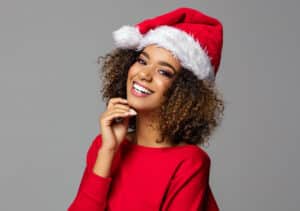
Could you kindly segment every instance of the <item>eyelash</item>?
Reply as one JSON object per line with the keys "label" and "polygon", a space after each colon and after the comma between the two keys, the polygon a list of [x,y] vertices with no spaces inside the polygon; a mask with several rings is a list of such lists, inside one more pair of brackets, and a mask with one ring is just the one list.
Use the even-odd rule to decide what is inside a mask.
{"label": "eyelash", "polygon": [[[173,76],[173,74],[168,72],[169,71],[161,70],[163,71],[163,75],[168,76],[166,77],[172,78]],[[137,61],[140,65],[141,64],[145,65],[147,63],[141,58],[137,58],[136,62]],[[141,63],[142,60],[143,63]]]}

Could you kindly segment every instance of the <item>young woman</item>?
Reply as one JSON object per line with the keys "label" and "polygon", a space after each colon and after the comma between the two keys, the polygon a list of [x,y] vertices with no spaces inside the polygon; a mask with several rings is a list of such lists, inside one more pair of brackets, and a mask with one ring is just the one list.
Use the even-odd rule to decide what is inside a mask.
{"label": "young woman", "polygon": [[218,207],[209,184],[210,159],[207,153],[197,145],[206,143],[213,131],[220,123],[224,108],[223,102],[215,86],[214,81],[220,61],[222,45],[222,26],[219,21],[192,8],[180,8],[170,12],[154,18],[145,20],[133,27],[125,26],[114,32],[117,48],[98,61],[104,60],[101,70],[103,86],[102,90],[103,98],[107,103],[107,108],[101,115],[99,120],[100,132],[94,139],[87,153],[87,164],[76,197],[68,208],[69,211],[102,211],[106,210],[117,211],[153,211],[157,210],[166,211],[219,211]]}

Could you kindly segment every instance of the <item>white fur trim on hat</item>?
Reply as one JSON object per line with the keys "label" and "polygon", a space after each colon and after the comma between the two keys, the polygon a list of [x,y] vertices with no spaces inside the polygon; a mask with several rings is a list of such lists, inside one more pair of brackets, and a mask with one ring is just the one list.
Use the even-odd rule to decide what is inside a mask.
{"label": "white fur trim on hat", "polygon": [[143,37],[139,31],[136,27],[130,26],[124,25],[126,26],[123,26],[117,30],[113,32],[113,38],[115,42],[115,45],[120,48],[123,48],[128,49],[126,48],[132,49],[136,48],[139,44],[141,40]]}
{"label": "white fur trim on hat", "polygon": [[212,65],[208,56],[205,51],[200,45],[192,36],[185,32],[176,28],[168,26],[161,26],[154,29],[149,30],[143,37],[137,28],[130,26],[124,26],[119,29],[113,33],[113,37],[115,41],[116,46],[120,48],[128,48],[132,49],[141,50],[148,45],[152,44],[156,44],[159,46],[169,50],[180,60],[182,66],[187,69],[192,71],[199,79],[205,79],[214,80],[214,74]]}

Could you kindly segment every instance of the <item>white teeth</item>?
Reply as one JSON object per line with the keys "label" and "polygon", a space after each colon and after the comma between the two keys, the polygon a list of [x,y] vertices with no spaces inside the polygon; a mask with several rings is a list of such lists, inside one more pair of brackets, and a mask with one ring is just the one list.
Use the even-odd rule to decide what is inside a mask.
{"label": "white teeth", "polygon": [[144,93],[148,94],[151,94],[152,92],[142,87],[135,83],[134,83],[133,87],[138,91],[143,93],[146,94]]}

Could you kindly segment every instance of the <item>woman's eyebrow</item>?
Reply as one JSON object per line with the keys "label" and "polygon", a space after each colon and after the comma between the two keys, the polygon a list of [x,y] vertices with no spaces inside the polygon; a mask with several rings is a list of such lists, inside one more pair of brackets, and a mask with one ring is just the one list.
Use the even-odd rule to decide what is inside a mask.
{"label": "woman's eyebrow", "polygon": [[[166,66],[170,68],[176,73],[177,73],[176,69],[170,64],[164,61],[159,61],[158,64],[164,66]],[[143,52],[140,53],[143,55],[148,59],[150,59],[150,58],[149,54],[143,51]]]}

